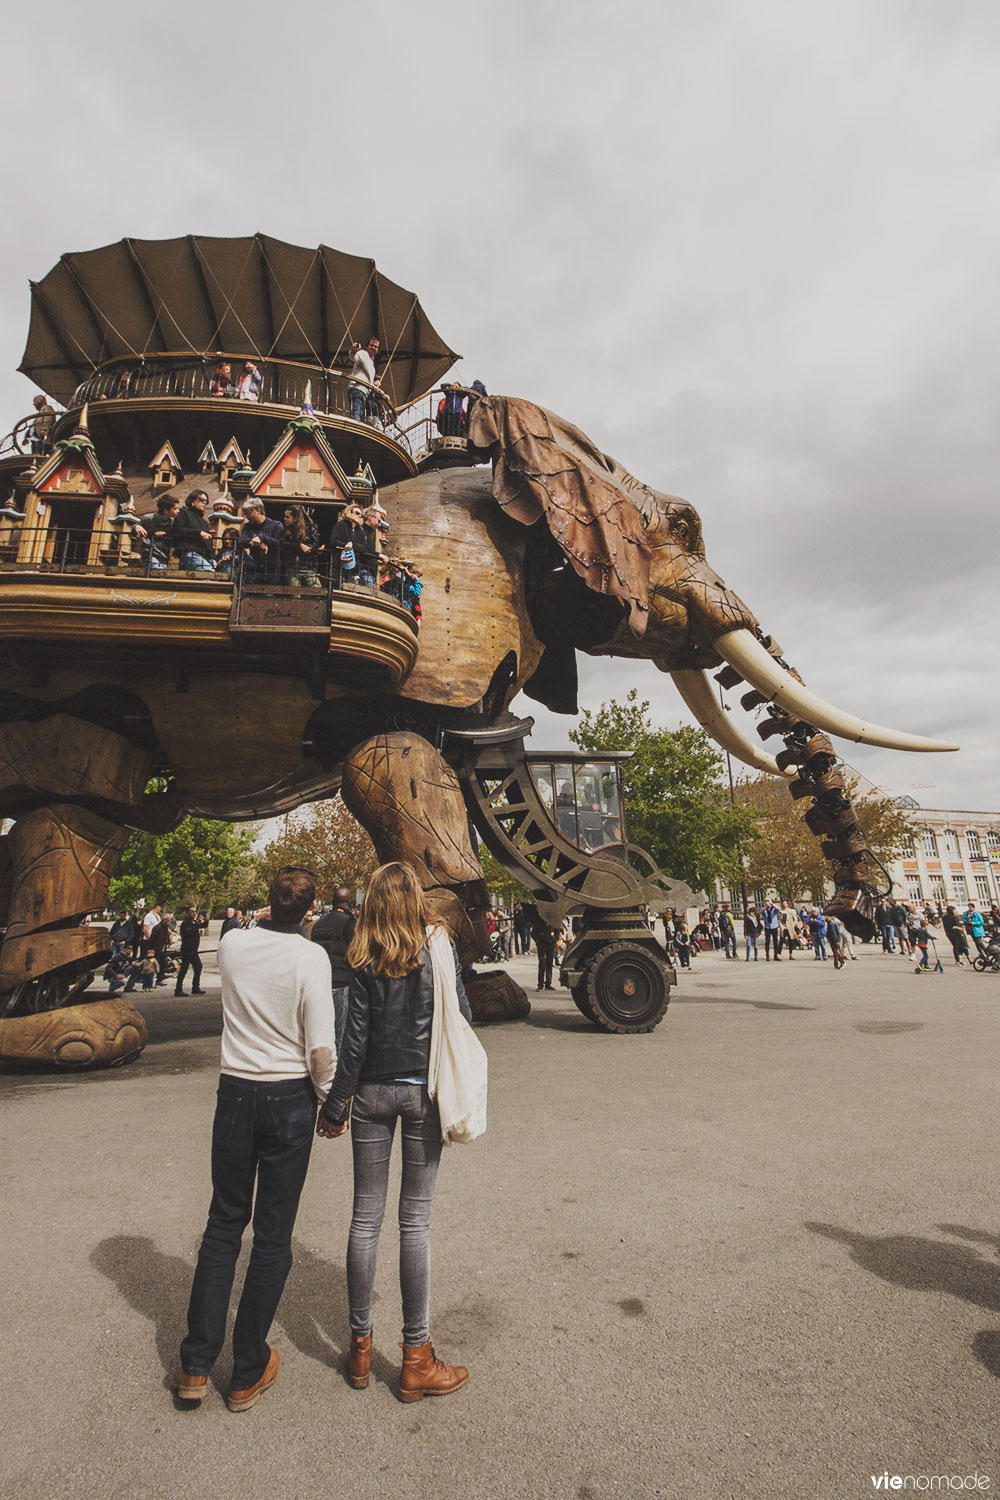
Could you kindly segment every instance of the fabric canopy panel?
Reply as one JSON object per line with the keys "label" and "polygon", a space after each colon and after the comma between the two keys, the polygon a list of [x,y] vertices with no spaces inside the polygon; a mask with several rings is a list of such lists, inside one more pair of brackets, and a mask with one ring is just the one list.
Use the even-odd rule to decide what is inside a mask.
{"label": "fabric canopy panel", "polygon": [[321,246],[313,251],[259,234],[247,238],[185,237],[161,241],[125,240],[96,250],[65,255],[40,283],[31,283],[32,305],[28,342],[19,369],[60,402],[68,403],[77,385],[107,360],[152,357],[168,352],[210,356],[217,350],[264,360],[278,358],[325,367],[343,367],[352,338],[364,344],[375,334],[381,341],[380,380],[393,405],[402,406],[440,382],[458,356],[439,338],[415,296],[378,272],[373,261]]}

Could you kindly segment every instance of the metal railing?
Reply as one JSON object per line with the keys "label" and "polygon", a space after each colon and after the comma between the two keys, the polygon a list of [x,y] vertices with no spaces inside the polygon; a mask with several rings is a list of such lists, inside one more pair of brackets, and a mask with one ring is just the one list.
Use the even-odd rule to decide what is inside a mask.
{"label": "metal railing", "polygon": [[449,449],[457,453],[467,449],[466,429],[468,412],[481,393],[454,383],[440,386],[431,391],[418,402],[398,414],[400,436],[404,438],[411,454],[418,463],[440,449]]}
{"label": "metal railing", "polygon": [[59,420],[61,413],[55,413],[53,419],[53,427],[44,438],[36,439],[34,433],[34,427],[39,415],[34,412],[19,420],[11,431],[0,439],[0,458],[16,455],[27,455],[33,453],[44,454],[50,452],[55,422]]}
{"label": "metal railing", "polygon": [[[228,528],[234,535],[212,542],[212,558],[195,560],[193,552],[171,537],[138,538],[133,527],[88,528],[60,526],[26,527],[14,520],[0,518],[0,572],[102,575],[156,578],[186,576],[208,584],[233,585],[237,601],[275,588],[332,595],[336,591],[369,592],[392,598],[413,614],[413,603],[406,598],[404,565],[393,559],[379,560],[377,586],[370,589],[356,580],[359,570],[346,571],[339,548],[323,548],[303,556],[290,543],[274,545],[265,553],[237,545],[237,527]],[[240,611],[234,606],[234,620]]]}
{"label": "metal railing", "polygon": [[249,410],[254,405],[274,405],[297,410],[309,399],[317,415],[355,418],[398,439],[397,413],[387,395],[371,387],[359,412],[359,400],[352,401],[350,387],[357,384],[346,371],[330,370],[281,360],[253,363],[259,375],[256,393],[239,393],[246,357],[223,355],[204,357],[169,354],[110,362],[78,385],[70,404],[74,410],[86,404],[147,399],[208,399],[235,403]]}

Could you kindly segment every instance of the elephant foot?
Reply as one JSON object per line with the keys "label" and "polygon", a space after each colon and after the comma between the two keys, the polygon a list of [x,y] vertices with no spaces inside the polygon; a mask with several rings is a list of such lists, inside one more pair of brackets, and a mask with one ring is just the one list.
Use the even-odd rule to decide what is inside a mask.
{"label": "elephant foot", "polygon": [[482,1023],[493,1023],[524,1018],[530,1013],[531,1006],[526,993],[504,969],[497,969],[480,973],[473,973],[463,980],[474,1021]]}
{"label": "elephant foot", "polygon": [[116,997],[0,1020],[0,1062],[28,1067],[61,1070],[71,1070],[122,1065],[137,1058],[148,1041],[147,1028],[142,1017],[126,998]]}

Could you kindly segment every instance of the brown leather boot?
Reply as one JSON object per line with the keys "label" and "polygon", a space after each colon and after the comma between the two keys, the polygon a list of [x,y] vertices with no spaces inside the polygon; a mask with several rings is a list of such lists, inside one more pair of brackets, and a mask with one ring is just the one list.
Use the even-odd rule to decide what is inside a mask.
{"label": "brown leather boot", "polygon": [[366,1335],[352,1334],[350,1349],[347,1362],[347,1377],[350,1384],[356,1389],[366,1389],[369,1384],[372,1355],[372,1334],[370,1330]]}
{"label": "brown leather boot", "polygon": [[400,1346],[403,1350],[403,1361],[400,1381],[399,1398],[402,1402],[412,1402],[421,1399],[425,1394],[440,1395],[450,1394],[464,1386],[470,1377],[468,1369],[461,1366],[451,1367],[435,1357],[432,1343],[428,1343],[421,1346]]}

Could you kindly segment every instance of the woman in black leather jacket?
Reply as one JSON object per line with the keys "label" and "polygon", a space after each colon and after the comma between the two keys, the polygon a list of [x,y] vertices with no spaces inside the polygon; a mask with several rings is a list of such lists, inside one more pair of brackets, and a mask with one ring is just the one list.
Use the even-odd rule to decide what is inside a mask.
{"label": "woman in black leather jacket", "polygon": [[[422,889],[410,864],[394,863],[381,866],[371,878],[347,957],[351,968],[346,1029],[334,1081],[319,1118],[317,1133],[327,1138],[344,1134],[353,1121],[354,1203],[347,1256],[347,1275],[352,1337],[346,1378],[357,1390],[368,1387],[372,1352],[371,1309],[379,1236],[386,1202],[391,1151],[397,1120],[401,1121],[402,1177],[399,1206],[400,1280],[403,1310],[403,1360],[399,1394],[402,1401],[416,1401],[426,1394],[450,1394],[470,1378],[467,1368],[450,1366],[435,1358],[428,1327],[430,1276],[430,1214],[442,1143],[439,1113],[427,1087],[434,1002],[433,969],[428,949]],[[472,1020],[454,948],[458,1001],[467,1020]]]}

